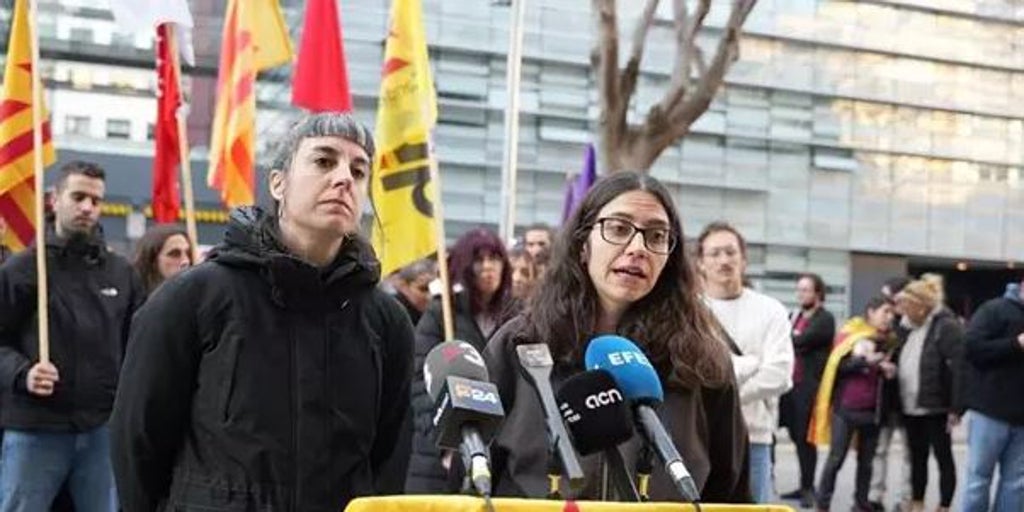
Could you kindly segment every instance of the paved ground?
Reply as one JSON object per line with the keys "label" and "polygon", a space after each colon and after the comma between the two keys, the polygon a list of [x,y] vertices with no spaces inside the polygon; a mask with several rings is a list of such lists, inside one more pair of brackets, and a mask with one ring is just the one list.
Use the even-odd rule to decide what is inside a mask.
{"label": "paved ground", "polygon": [[[776,448],[775,487],[779,493],[785,493],[799,487],[799,469],[794,446],[783,429],[779,434]],[[848,455],[838,477],[831,510],[837,512],[845,512],[851,510],[853,502],[856,460],[856,454],[851,451]],[[953,453],[956,463],[958,486],[952,509],[956,510],[966,462],[965,427],[963,424],[954,431]],[[900,438],[898,443],[890,453],[890,468],[887,480],[889,489],[897,488],[899,471],[905,466],[903,459],[905,446]],[[938,468],[933,456],[930,461],[929,479],[926,497],[926,511],[934,511],[938,504]],[[827,450],[819,450],[816,484],[819,480],[822,467],[827,456]],[[887,510],[893,510],[895,496],[889,495],[886,502]],[[797,502],[779,502],[790,506],[799,511]]]}

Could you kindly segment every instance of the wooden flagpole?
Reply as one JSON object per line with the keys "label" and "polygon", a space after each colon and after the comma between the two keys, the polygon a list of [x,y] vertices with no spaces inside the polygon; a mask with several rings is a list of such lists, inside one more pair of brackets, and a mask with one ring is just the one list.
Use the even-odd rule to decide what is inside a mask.
{"label": "wooden flagpole", "polygon": [[37,17],[36,0],[28,0],[29,10],[29,35],[31,51],[31,76],[33,152],[35,196],[35,209],[36,227],[35,231],[37,290],[38,343],[39,362],[50,362],[49,342],[48,285],[46,263],[44,190],[43,139],[42,129],[43,115],[43,95],[36,21]]}
{"label": "wooden flagpole", "polygon": [[444,333],[444,340],[449,341],[454,339],[454,326],[451,291],[451,279],[448,272],[446,241],[446,234],[444,224],[443,206],[441,199],[441,186],[439,170],[433,150],[434,146],[431,134],[429,144],[429,164],[431,184],[434,189],[433,213],[436,227],[438,264],[439,275],[442,286],[442,310]]}
{"label": "wooden flagpole", "polygon": [[[175,115],[179,139],[180,161],[182,176],[182,185],[185,210],[186,228],[190,241],[193,265],[199,262],[199,243],[195,217],[194,194],[186,122],[179,108]],[[182,102],[184,105],[184,95],[181,82],[182,76],[176,31],[176,27],[171,23],[166,31],[169,53],[178,83],[178,90],[182,97]]]}

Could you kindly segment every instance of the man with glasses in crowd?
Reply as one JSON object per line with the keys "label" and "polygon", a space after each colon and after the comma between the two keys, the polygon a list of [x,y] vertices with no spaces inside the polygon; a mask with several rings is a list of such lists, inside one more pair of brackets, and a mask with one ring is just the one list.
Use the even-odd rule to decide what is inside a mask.
{"label": "man with glasses in crowd", "polygon": [[773,500],[772,464],[771,451],[774,430],[778,422],[779,398],[791,388],[794,355],[787,312],[779,301],[744,286],[744,275],[747,263],[746,243],[739,231],[728,223],[716,222],[705,227],[698,239],[698,267],[704,279],[706,301],[740,352],[732,355],[743,413],[748,427],[750,443],[750,484],[754,502],[767,503]]}

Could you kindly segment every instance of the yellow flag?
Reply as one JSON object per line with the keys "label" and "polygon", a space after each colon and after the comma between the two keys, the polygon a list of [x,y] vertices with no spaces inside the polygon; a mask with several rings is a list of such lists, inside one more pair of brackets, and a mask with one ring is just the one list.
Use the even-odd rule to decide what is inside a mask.
{"label": "yellow flag", "polygon": [[293,52],[290,37],[278,0],[247,0],[252,2],[250,16],[252,20],[255,39],[254,55],[256,69],[260,71],[292,62]]}
{"label": "yellow flag", "polygon": [[380,223],[374,226],[373,244],[381,261],[384,276],[437,251],[437,242],[433,203],[437,188],[431,181],[430,168],[436,164],[432,150],[431,134],[437,120],[436,95],[431,75],[420,0],[394,0],[391,6],[376,127],[376,142],[379,149],[375,158],[371,192]]}

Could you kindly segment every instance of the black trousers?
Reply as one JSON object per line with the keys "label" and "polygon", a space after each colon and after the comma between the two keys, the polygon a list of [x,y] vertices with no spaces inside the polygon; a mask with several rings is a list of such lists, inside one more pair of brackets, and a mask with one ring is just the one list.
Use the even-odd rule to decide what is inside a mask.
{"label": "black trousers", "polygon": [[807,441],[810,419],[817,391],[818,385],[816,381],[809,380],[802,382],[780,398],[780,423],[787,429],[796,449],[800,474],[800,490],[813,490],[818,455],[816,446]]}
{"label": "black trousers", "polygon": [[855,433],[858,437],[856,478],[855,485],[855,503],[858,509],[871,510],[868,498],[873,462],[880,430],[877,424],[865,422],[854,423],[839,413],[833,412],[831,417],[832,427],[830,448],[821,477],[817,492],[818,507],[829,509],[835,487],[836,477],[843,464]]}
{"label": "black trousers", "polygon": [[930,452],[934,451],[939,467],[940,503],[941,507],[949,507],[952,501],[956,485],[956,470],[951,448],[951,438],[946,429],[947,414],[920,416],[903,416],[911,458],[911,472],[912,500],[919,501],[924,500],[928,479],[928,460]]}

